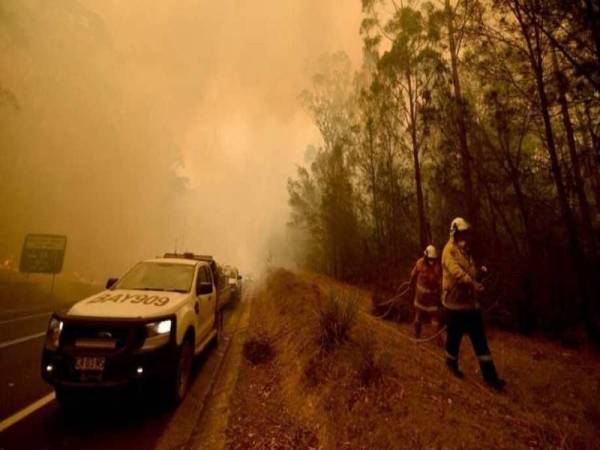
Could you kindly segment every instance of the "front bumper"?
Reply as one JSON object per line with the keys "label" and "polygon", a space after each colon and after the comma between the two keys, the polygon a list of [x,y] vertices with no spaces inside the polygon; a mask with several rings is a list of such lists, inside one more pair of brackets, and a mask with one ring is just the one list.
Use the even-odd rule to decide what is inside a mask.
{"label": "front bumper", "polygon": [[[55,351],[44,348],[41,360],[41,375],[44,380],[55,387],[95,388],[124,386],[173,374],[176,361],[175,326],[171,329],[171,335],[168,343],[154,350],[142,351],[141,349],[144,339],[144,328],[147,321],[102,320],[79,318],[73,320],[62,316],[65,330],[61,336],[59,348]],[[79,335],[95,332],[98,330],[109,330],[119,334],[118,344],[115,349],[80,348],[74,344]],[[103,370],[76,370],[76,361],[78,357],[101,357],[105,361]]]}

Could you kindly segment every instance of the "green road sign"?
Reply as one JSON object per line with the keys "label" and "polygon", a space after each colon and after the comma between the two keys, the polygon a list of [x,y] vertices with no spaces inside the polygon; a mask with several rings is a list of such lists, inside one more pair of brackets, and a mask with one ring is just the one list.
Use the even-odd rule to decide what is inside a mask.
{"label": "green road sign", "polygon": [[67,236],[44,234],[28,234],[25,238],[20,261],[19,272],[32,273],[41,273],[56,274],[61,272],[63,264],[67,240]]}

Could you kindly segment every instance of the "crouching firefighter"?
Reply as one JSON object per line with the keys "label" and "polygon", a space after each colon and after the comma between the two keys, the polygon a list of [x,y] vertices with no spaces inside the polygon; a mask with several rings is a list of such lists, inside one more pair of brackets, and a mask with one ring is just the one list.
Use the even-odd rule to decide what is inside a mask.
{"label": "crouching firefighter", "polygon": [[[439,261],[437,250],[433,245],[429,245],[425,250],[423,256],[418,259],[411,273],[410,284],[411,291],[414,291],[414,299],[415,315],[414,324],[415,338],[419,339],[421,335],[422,324],[431,321],[435,328],[436,333],[440,332],[441,294],[442,270]],[[440,335],[438,342],[441,344],[442,340]]]}
{"label": "crouching firefighter", "polygon": [[489,350],[481,312],[476,295],[484,291],[484,287],[478,280],[478,271],[470,254],[470,245],[472,238],[472,232],[470,224],[462,218],[456,218],[451,222],[450,238],[443,251],[442,256],[443,283],[442,288],[442,302],[446,311],[447,331],[446,351],[447,357],[446,363],[451,372],[461,379],[463,375],[459,368],[459,350],[463,334],[468,334],[480,364],[481,372],[485,382],[495,390],[501,390],[506,383],[499,378]]}

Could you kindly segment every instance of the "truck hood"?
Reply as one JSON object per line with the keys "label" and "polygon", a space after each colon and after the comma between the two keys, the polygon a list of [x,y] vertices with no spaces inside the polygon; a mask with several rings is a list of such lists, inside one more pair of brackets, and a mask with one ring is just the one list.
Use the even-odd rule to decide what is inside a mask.
{"label": "truck hood", "polygon": [[82,300],[73,305],[66,315],[71,316],[100,317],[109,318],[149,318],[171,314],[176,312],[182,302],[191,294],[185,293],[154,291],[126,290],[117,289],[113,290],[107,290]]}

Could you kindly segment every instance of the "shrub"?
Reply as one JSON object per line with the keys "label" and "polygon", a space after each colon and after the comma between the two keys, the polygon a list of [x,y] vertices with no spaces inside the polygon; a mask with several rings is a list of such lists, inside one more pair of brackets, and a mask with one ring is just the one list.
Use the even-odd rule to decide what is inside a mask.
{"label": "shrub", "polygon": [[256,365],[267,363],[273,359],[274,355],[274,350],[269,340],[264,336],[259,336],[261,337],[250,338],[244,343],[243,350],[243,354],[246,360],[250,362],[251,364]]}
{"label": "shrub", "polygon": [[355,325],[358,308],[358,299],[356,295],[351,295],[337,291],[332,291],[323,300],[317,303],[318,331],[318,341],[323,350],[328,351],[332,350],[344,342],[348,340],[350,330]]}

